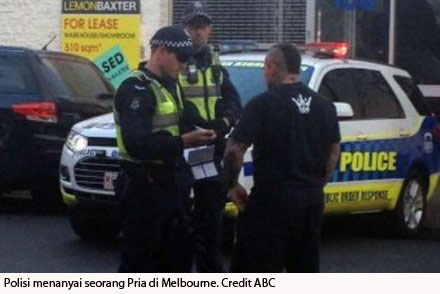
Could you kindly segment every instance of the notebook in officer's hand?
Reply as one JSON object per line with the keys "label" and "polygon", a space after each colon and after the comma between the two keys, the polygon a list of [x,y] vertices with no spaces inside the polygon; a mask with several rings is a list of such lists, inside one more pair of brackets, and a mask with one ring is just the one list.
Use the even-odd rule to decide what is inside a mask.
{"label": "notebook in officer's hand", "polygon": [[204,146],[202,147],[185,149],[184,156],[189,166],[190,166],[195,179],[197,180],[211,177],[219,175],[216,167],[214,161],[215,146]]}

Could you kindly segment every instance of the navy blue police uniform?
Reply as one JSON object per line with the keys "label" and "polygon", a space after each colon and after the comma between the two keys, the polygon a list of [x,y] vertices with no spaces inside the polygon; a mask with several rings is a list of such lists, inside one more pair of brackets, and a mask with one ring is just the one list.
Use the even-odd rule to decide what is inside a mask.
{"label": "navy blue police uniform", "polygon": [[[196,181],[194,188],[194,205],[192,222],[194,227],[195,255],[196,267],[199,272],[224,272],[220,257],[221,236],[224,206],[226,199],[226,190],[222,168],[220,163],[225,149],[225,136],[235,124],[238,119],[242,109],[239,94],[230,80],[228,73],[225,68],[221,66],[215,52],[208,45],[194,50],[194,54],[190,60],[197,70],[196,78],[191,82],[190,69],[181,74],[179,81],[183,92],[185,108],[185,114],[190,127],[194,125],[207,129],[211,129],[216,132],[217,138],[215,142],[215,163],[219,172],[218,176]],[[195,18],[199,18],[208,25],[211,21],[211,17],[206,7],[201,3],[197,1],[189,4],[185,11],[182,21],[183,25],[187,25]],[[193,103],[195,95],[199,100]],[[224,122],[225,117],[229,123]]]}
{"label": "navy blue police uniform", "polygon": [[[117,129],[118,146],[122,157],[121,172],[116,183],[116,193],[123,203],[124,215],[120,272],[190,272],[190,263],[185,258],[190,255],[187,251],[189,247],[189,221],[187,215],[187,197],[191,184],[190,172],[183,158],[184,145],[180,135],[183,131],[182,120],[182,104],[178,93],[176,81],[155,75],[143,66],[137,73],[123,82],[114,97],[114,112]],[[163,46],[182,55],[188,55],[192,47],[192,41],[180,28],[166,27],[159,30],[150,41],[151,46]]]}

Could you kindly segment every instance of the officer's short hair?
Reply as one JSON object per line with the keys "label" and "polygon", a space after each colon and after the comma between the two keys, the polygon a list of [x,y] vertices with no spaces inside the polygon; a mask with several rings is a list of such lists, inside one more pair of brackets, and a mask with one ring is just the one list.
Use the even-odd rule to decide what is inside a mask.
{"label": "officer's short hair", "polygon": [[272,46],[270,50],[277,49],[280,51],[284,60],[284,64],[288,73],[297,74],[301,73],[300,72],[301,62],[301,55],[299,51],[296,46],[291,43],[290,43],[284,42],[286,43],[279,43],[273,46]]}

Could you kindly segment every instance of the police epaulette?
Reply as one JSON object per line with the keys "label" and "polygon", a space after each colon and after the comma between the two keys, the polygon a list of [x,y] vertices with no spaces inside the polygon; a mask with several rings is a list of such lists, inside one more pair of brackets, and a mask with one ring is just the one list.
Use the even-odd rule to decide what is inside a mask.
{"label": "police epaulette", "polygon": [[142,71],[138,70],[134,70],[131,74],[132,77],[136,78],[142,82],[146,82],[149,83],[153,82],[153,79],[149,77]]}

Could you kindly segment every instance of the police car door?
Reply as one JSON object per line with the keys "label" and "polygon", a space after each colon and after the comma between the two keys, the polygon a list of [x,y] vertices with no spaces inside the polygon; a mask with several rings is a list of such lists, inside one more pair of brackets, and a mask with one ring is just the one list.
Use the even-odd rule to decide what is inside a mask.
{"label": "police car door", "polygon": [[379,66],[377,67],[359,66],[347,64],[326,67],[318,78],[315,89],[321,94],[330,98],[335,102],[345,102],[350,104],[353,109],[354,116],[351,120],[340,121],[340,127],[342,136],[340,161],[330,183],[326,188],[326,212],[351,212],[378,211],[393,207],[404,181],[399,176],[399,163],[397,159],[405,138],[411,135],[410,127],[412,123],[406,114],[403,106],[399,101],[396,94],[400,89],[390,81],[387,72]]}

